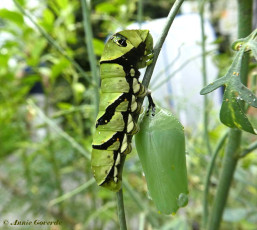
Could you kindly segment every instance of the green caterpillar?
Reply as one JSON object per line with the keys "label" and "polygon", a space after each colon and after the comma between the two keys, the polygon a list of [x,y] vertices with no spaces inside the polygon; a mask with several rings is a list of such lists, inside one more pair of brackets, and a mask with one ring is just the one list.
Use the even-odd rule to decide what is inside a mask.
{"label": "green caterpillar", "polygon": [[99,111],[96,122],[96,130],[93,139],[91,164],[94,176],[98,185],[105,187],[113,191],[118,191],[121,187],[121,181],[122,171],[121,158],[124,154],[128,154],[131,150],[131,146],[128,140],[128,135],[133,135],[137,130],[137,126],[133,119],[134,115],[139,112],[137,98],[147,95],[145,88],[138,80],[140,75],[139,68],[144,68],[152,62],[153,39],[148,30],[124,30],[113,35],[106,43],[100,62],[101,88]]}

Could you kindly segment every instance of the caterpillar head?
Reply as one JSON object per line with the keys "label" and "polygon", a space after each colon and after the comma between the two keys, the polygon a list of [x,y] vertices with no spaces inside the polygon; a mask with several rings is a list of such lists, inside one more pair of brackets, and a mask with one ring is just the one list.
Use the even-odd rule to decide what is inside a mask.
{"label": "caterpillar head", "polygon": [[[144,44],[144,52],[141,59],[148,56],[148,55],[152,53],[153,45],[153,40],[151,35],[148,30],[123,30],[113,35],[107,42],[104,49],[100,62],[105,61],[111,61],[119,58],[131,51],[133,49],[137,49],[140,45]],[[139,68],[145,67],[143,66],[140,63]]]}

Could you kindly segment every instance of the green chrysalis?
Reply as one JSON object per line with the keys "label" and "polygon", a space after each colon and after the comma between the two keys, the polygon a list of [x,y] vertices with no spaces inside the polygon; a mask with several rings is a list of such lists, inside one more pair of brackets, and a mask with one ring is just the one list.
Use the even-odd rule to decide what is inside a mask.
{"label": "green chrysalis", "polygon": [[135,113],[138,113],[137,98],[145,95],[145,88],[138,80],[140,73],[137,69],[143,68],[151,63],[153,46],[153,40],[148,30],[124,30],[113,35],[106,43],[100,62],[101,88],[99,111],[96,123],[96,130],[93,139],[91,164],[94,176],[99,186],[105,187],[113,191],[117,191],[121,188],[122,171],[121,158],[123,154],[128,154],[131,150],[130,143],[128,143],[128,135],[133,135],[137,129],[136,125],[133,119]]}
{"label": "green chrysalis", "polygon": [[179,121],[168,111],[157,107],[155,115],[156,116],[144,115],[140,123],[140,132],[135,136],[136,146],[143,169],[146,179],[149,193],[160,213],[168,214],[175,213],[179,207],[184,207],[187,203],[187,192],[188,194],[187,181],[186,161],[185,152],[185,144],[184,129]]}

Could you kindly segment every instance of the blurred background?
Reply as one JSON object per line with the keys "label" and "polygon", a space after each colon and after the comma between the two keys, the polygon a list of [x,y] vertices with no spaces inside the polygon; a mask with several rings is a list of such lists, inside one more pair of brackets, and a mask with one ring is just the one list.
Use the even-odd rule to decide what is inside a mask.
{"label": "blurred background", "polygon": [[[115,194],[96,185],[91,172],[90,159],[92,136],[94,129],[96,107],[93,75],[90,67],[88,45],[85,38],[89,35],[84,32],[81,2],[76,0],[16,0],[0,0],[0,229],[13,229],[2,221],[60,221],[62,224],[18,227],[15,229],[45,229],[106,230],[119,228],[116,210]],[[188,229],[199,230],[201,222],[204,182],[206,167],[211,157],[204,143],[203,97],[198,94],[203,86],[201,36],[201,22],[199,12],[199,1],[189,0],[183,3],[180,13],[175,19],[161,52],[150,85],[155,102],[172,111],[185,126],[189,188],[189,204],[175,215],[167,216],[159,214],[148,195],[146,183],[135,147],[127,159],[123,171],[125,208],[129,229],[177,229]],[[132,29],[140,28],[149,29],[156,43],[174,0],[129,0],[95,0],[88,2],[90,14],[88,16],[93,33],[93,47],[98,66],[106,39],[113,33],[126,28]],[[205,1],[204,25],[206,42],[206,70],[208,83],[224,75],[232,60],[233,53],[230,46],[237,36],[237,4],[235,0]],[[232,229],[257,230],[257,158],[256,151],[243,159],[238,166],[223,219],[222,229]],[[209,119],[209,136],[211,147],[215,147],[219,139],[228,129],[219,122],[219,110],[222,98],[222,89],[210,94],[208,103]],[[222,149],[215,166],[210,189],[210,202],[212,201],[217,182],[224,148]],[[256,140],[253,135],[245,134],[243,138],[243,147]],[[253,30],[257,25],[257,0],[253,16]],[[257,71],[252,66],[250,74],[256,77]],[[256,110],[250,110],[250,116],[256,117]]]}

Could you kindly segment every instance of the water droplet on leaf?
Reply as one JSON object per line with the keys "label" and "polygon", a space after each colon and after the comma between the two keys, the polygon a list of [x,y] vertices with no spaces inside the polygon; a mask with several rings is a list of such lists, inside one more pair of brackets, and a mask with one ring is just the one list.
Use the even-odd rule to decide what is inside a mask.
{"label": "water droplet on leaf", "polygon": [[186,194],[182,193],[180,193],[177,201],[177,205],[180,207],[183,207],[187,205],[188,203],[188,196]]}

